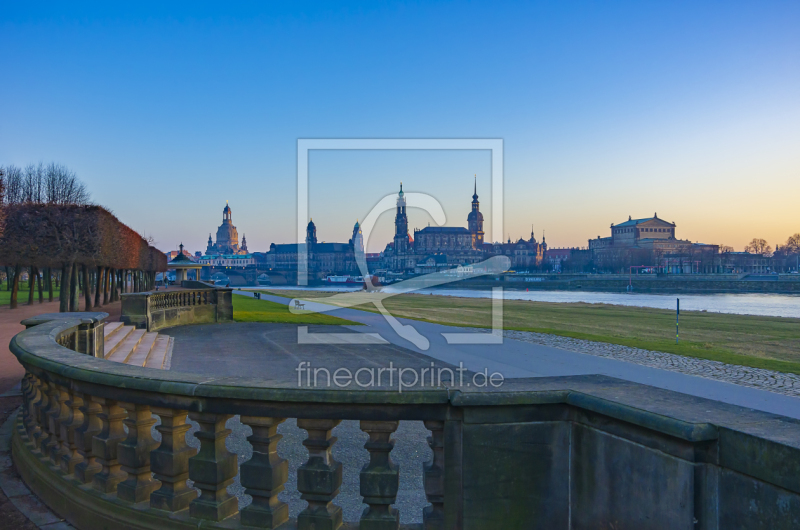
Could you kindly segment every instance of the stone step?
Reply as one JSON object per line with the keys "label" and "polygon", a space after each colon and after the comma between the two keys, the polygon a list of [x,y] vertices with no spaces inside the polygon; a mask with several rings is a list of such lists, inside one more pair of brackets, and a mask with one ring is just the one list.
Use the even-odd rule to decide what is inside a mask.
{"label": "stone step", "polygon": [[137,347],[147,332],[145,329],[134,329],[129,333],[128,333],[125,339],[119,343],[117,347],[109,354],[107,354],[106,358],[111,361],[124,363]]}
{"label": "stone step", "polygon": [[105,341],[105,358],[109,358],[120,345],[135,328],[134,326],[123,326],[118,327],[118,331],[114,331]]}
{"label": "stone step", "polygon": [[122,328],[123,324],[122,322],[107,322],[104,327],[104,337],[107,342],[108,338],[114,334],[114,333]]}
{"label": "stone step", "polygon": [[171,337],[164,335],[159,335],[156,339],[144,366],[146,367],[153,368],[163,369],[165,360],[170,346]]}
{"label": "stone step", "polygon": [[146,332],[139,343],[130,356],[126,359],[125,363],[138,366],[144,366],[147,359],[159,334],[156,332]]}

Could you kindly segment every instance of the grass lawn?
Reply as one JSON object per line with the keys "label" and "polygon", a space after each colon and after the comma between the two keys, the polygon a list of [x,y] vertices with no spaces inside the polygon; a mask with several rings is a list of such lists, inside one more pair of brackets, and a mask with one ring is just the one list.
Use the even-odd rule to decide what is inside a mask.
{"label": "grass lawn", "polygon": [[307,311],[303,311],[298,314],[294,314],[289,311],[288,306],[264,300],[259,300],[243,295],[234,294],[232,298],[233,302],[233,317],[236,322],[260,322],[317,325],[358,325],[358,323],[324,314]]}
{"label": "grass lawn", "polygon": [[[27,280],[26,282],[20,282],[18,297],[18,304],[22,305],[27,303],[29,294],[28,290],[29,288]],[[0,305],[8,306],[10,304],[11,292],[10,290],[6,290],[6,285],[3,281],[0,291]],[[49,298],[48,291],[44,288],[43,292],[44,300],[48,302]],[[59,289],[54,289],[54,300],[58,300],[59,293]],[[38,287],[34,294],[34,299],[35,303],[38,303]]]}
{"label": "grass lawn", "polygon": [[[680,344],[675,345],[675,312],[670,310],[584,303],[555,303],[508,300],[504,303],[504,329],[537,332],[623,345],[785,372],[800,373],[800,319],[683,311],[681,315]],[[447,296],[408,294],[385,299],[384,305],[394,316],[464,327],[491,327],[491,299],[456,298]],[[278,290],[270,294],[309,299],[328,297],[331,293],[315,291],[298,291]],[[371,304],[358,309],[376,311]]]}

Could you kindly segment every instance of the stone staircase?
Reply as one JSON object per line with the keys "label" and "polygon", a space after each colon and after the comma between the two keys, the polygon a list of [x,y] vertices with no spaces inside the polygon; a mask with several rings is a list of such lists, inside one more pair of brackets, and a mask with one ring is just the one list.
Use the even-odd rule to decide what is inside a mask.
{"label": "stone staircase", "polygon": [[105,358],[112,361],[146,367],[164,369],[167,361],[173,339],[169,336],[125,325],[121,322],[109,322],[104,325]]}

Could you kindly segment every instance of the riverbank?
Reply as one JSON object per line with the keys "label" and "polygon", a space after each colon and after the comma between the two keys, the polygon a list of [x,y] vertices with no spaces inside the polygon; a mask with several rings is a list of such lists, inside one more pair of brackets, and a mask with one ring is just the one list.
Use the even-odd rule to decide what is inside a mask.
{"label": "riverbank", "polygon": [[755,293],[800,294],[800,274],[721,274],[715,275],[693,274],[554,274],[504,274],[494,277],[483,277],[457,281],[441,287],[445,289],[489,289],[502,286],[506,289],[529,290],[612,292],[621,293],[629,292],[674,294],[691,293],[703,294],[720,293]]}
{"label": "riverbank", "polygon": [[[542,333],[670,353],[732,364],[800,374],[800,319],[690,311],[682,311],[680,325],[680,344],[675,343],[675,312],[670,310],[602,304],[574,303],[553,303],[517,300],[505,300],[504,305],[504,329]],[[437,295],[406,294],[384,299],[384,305],[394,316],[457,326],[485,328],[491,326],[491,300],[484,298],[459,298]],[[281,290],[269,291],[279,296],[309,299],[328,297],[330,292]],[[359,310],[376,311],[374,306],[358,306]]]}

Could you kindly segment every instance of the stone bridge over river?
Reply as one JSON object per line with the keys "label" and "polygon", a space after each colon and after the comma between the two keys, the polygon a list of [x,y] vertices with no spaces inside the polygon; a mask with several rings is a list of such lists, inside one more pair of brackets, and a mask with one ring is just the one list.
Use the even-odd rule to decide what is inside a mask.
{"label": "stone bridge over river", "polygon": [[[337,344],[298,344],[296,325],[224,322],[229,291],[185,296],[169,307],[144,301],[145,327],[157,309],[159,325],[175,342],[161,369],[116,362],[97,354],[103,331],[102,314],[45,319],[15,337],[10,348],[27,370],[23,383],[24,406],[13,420],[12,457],[25,482],[54,511],[78,528],[133,528],[430,529],[785,529],[800,528],[800,400],[795,397],[514,340],[495,346],[464,345],[447,349],[435,325],[415,323],[432,345],[422,352],[395,336],[377,315],[342,309],[333,313],[366,325],[329,328],[310,326],[306,333],[337,332]],[[370,382],[369,374],[389,367],[406,369],[403,388],[397,380]],[[484,369],[505,374],[502,384],[477,384]],[[357,375],[328,384],[338,369]],[[206,319],[204,324],[188,323],[193,314]]]}

